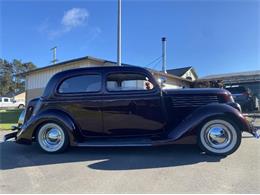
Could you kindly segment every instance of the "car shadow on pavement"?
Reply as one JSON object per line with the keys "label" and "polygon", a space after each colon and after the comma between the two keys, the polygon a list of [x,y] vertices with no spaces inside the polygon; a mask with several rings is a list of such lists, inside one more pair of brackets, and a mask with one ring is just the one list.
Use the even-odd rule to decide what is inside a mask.
{"label": "car shadow on pavement", "polygon": [[10,141],[9,142],[0,142],[1,158],[0,169],[3,170],[18,168],[37,166],[68,163],[79,162],[86,162],[86,168],[89,168],[99,170],[129,170],[153,168],[172,167],[188,165],[205,162],[219,162],[223,157],[203,154],[196,145],[181,145],[161,146],[153,147],[111,148],[70,148],[67,152],[59,154],[49,154],[42,152],[34,143],[32,146],[20,145]]}

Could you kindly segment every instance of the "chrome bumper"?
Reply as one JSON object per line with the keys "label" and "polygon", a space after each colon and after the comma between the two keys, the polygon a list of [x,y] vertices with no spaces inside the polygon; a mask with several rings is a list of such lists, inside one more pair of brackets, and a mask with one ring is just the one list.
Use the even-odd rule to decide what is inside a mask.
{"label": "chrome bumper", "polygon": [[260,138],[260,126],[255,125],[255,122],[257,118],[260,118],[260,116],[258,115],[242,114],[246,117],[251,117],[252,119],[253,120],[249,122],[251,130],[252,135],[258,139]]}
{"label": "chrome bumper", "polygon": [[20,129],[20,127],[14,126],[12,126],[12,131],[14,132],[4,135],[4,141],[11,140],[9,139],[15,138],[16,139],[17,134]]}
{"label": "chrome bumper", "polygon": [[4,142],[13,138],[17,139],[16,138],[16,134],[17,136],[18,131],[17,131],[4,135]]}
{"label": "chrome bumper", "polygon": [[252,131],[253,136],[257,138],[258,140],[260,137],[260,127],[259,126],[255,126],[253,127],[254,129]]}

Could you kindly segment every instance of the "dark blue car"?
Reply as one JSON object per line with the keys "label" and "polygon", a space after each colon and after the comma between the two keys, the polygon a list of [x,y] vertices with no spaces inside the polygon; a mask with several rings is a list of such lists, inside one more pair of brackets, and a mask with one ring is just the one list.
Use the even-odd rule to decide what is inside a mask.
{"label": "dark blue car", "polygon": [[239,146],[241,142],[241,132],[245,131],[255,134],[253,130],[243,115],[239,112],[239,108],[228,91],[223,89],[185,89],[165,90],[161,87],[164,83],[158,83],[148,70],[138,67],[97,67],[93,68],[84,68],[69,70],[58,73],[52,77],[47,85],[43,94],[40,98],[31,100],[27,106],[21,126],[14,132],[5,136],[6,140],[14,137],[17,143],[30,144],[34,141],[46,152],[53,153],[65,151],[70,146],[83,146],[98,147],[113,146],[117,147],[128,146],[154,146],[171,144],[187,136],[197,136],[198,144],[204,152],[219,155],[227,155],[233,153]]}
{"label": "dark blue car", "polygon": [[252,92],[249,88],[242,86],[237,85],[233,86],[227,86],[226,89],[231,92],[232,95],[235,101],[236,102],[240,105],[243,112],[251,112],[257,110],[259,107],[258,99]]}

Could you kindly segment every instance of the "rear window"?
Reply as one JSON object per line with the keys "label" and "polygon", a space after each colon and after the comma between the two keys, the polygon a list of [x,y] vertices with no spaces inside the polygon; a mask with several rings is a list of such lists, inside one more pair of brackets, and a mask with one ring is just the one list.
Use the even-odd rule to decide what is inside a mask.
{"label": "rear window", "polygon": [[92,74],[94,75],[87,75],[75,76],[67,79],[62,82],[58,90],[59,93],[80,93],[97,92],[101,90],[102,83],[101,85],[101,75],[96,75]]}
{"label": "rear window", "polygon": [[238,94],[246,92],[246,89],[243,87],[232,87],[228,88],[225,88],[233,94]]}

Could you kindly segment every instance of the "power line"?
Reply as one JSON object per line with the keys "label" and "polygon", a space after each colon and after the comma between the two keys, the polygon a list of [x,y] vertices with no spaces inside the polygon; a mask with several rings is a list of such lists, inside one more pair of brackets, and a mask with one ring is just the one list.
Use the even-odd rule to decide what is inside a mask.
{"label": "power line", "polygon": [[146,67],[147,67],[154,63],[163,57],[161,56],[158,57],[146,65]]}
{"label": "power line", "polygon": [[162,59],[161,59],[151,67],[151,69],[155,69],[162,61]]}

